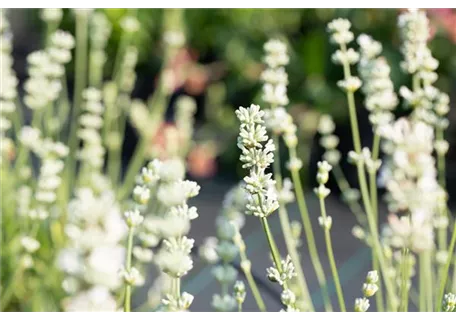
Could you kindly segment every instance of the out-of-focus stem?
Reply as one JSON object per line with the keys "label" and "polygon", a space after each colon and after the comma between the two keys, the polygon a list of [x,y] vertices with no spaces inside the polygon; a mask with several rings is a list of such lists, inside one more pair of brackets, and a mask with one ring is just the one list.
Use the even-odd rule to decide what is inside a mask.
{"label": "out-of-focus stem", "polygon": [[[345,312],[346,308],[343,294],[338,273],[337,268],[335,261],[331,238],[329,228],[324,227],[324,233],[327,252],[328,257],[333,277],[337,295],[339,306],[341,312]],[[321,196],[319,200],[320,204],[320,208],[322,217],[326,220],[327,217],[325,205],[324,198]]]}
{"label": "out-of-focus stem", "polygon": [[[332,307],[328,291],[326,278],[320,261],[313,231],[312,225],[306,203],[302,185],[298,170],[291,170],[292,179],[295,191],[295,193],[299,209],[306,237],[308,248],[312,263],[320,286],[322,291],[322,296],[326,312],[327,311],[332,311]],[[290,159],[296,157],[296,148],[289,148],[289,153]]]}

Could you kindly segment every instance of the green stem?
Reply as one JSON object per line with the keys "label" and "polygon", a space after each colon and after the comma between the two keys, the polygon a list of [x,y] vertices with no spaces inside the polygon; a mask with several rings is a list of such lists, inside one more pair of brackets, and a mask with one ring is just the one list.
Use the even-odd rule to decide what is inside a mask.
{"label": "green stem", "polygon": [[119,188],[119,199],[125,199],[128,195],[130,191],[135,183],[135,179],[136,175],[139,171],[144,162],[145,158],[145,150],[146,152],[147,141],[145,137],[141,137],[136,148],[133,156],[129,163],[129,165],[122,184],[121,188]]}
{"label": "green stem", "polygon": [[401,301],[399,309],[399,311],[403,312],[407,312],[408,308],[408,281],[409,277],[408,275],[409,265],[408,261],[409,251],[407,248],[403,248],[402,253],[401,274]]}
{"label": "green stem", "polygon": [[263,300],[259,290],[250,270],[244,270],[245,275],[248,283],[251,290],[256,303],[258,307],[259,311],[263,312],[267,311]]}
{"label": "green stem", "polygon": [[[127,244],[127,252],[126,271],[129,272],[131,271],[132,257],[133,240],[134,228],[130,227],[129,230]],[[127,283],[125,287],[124,313],[125,312],[130,312],[131,310],[131,285]]]}
{"label": "green stem", "polygon": [[[279,218],[287,249],[295,268],[300,289],[303,299],[308,302],[310,310],[313,310],[313,306],[307,284],[301,264],[299,256],[294,241],[292,237],[291,227],[288,215],[285,204],[280,203],[279,212]],[[274,158],[273,167],[274,179],[276,182],[276,188],[278,193],[280,193],[282,189],[282,178],[280,166],[280,161],[279,138],[277,134],[273,133],[273,139],[276,149],[274,152]]]}
{"label": "green stem", "polygon": [[269,225],[266,217],[261,217],[260,220],[262,224],[263,228],[270,250],[274,263],[279,273],[282,273],[282,266],[279,252],[269,227]]}
{"label": "green stem", "polygon": [[20,267],[19,267],[17,268],[16,268],[12,276],[10,281],[4,290],[2,289],[0,302],[1,304],[0,310],[5,312],[5,310],[8,305],[10,301],[14,296],[15,291],[16,287],[16,283],[19,278],[20,273],[24,270]]}
{"label": "green stem", "polygon": [[424,253],[420,253],[419,256],[419,311],[421,312],[425,312],[426,308],[426,281],[425,276],[426,278],[425,271],[425,264]]}
{"label": "green stem", "polygon": [[[369,172],[369,178],[371,199],[372,207],[374,214],[375,220],[377,225],[379,224],[378,211],[378,199],[377,192],[378,192],[376,183],[377,171]],[[377,309],[380,313],[384,311],[383,293],[382,286],[382,281],[378,281],[378,290],[376,296],[376,301]],[[374,133],[373,143],[372,150],[372,158],[375,162],[379,158],[380,141],[380,136],[376,133]],[[379,266],[378,259],[375,254],[372,254],[373,266],[373,270],[379,270]]]}
{"label": "green stem", "polygon": [[[323,226],[324,230],[325,242],[326,243],[327,253],[333,277],[340,309],[341,312],[346,312],[346,308],[343,294],[341,285],[334,256],[329,228]],[[321,216],[325,219],[327,218],[325,205],[324,198],[321,196],[319,200],[320,204]]]}
{"label": "green stem", "polygon": [[434,290],[433,281],[432,262],[431,251],[427,251],[424,253],[425,257],[425,268],[426,290],[426,303],[427,311],[430,312],[434,311],[433,308],[433,294]]}
{"label": "green stem", "polygon": [[[445,155],[438,153],[437,155],[438,175],[438,179],[440,186],[444,189],[446,189],[446,181],[445,176],[446,178],[446,172]],[[436,140],[439,141],[439,140],[443,141],[444,139],[444,133],[442,128],[438,127],[436,129]]]}
{"label": "green stem", "polygon": [[438,310],[441,311],[441,309],[444,293],[447,280],[450,267],[451,263],[454,258],[455,247],[456,241],[456,223],[454,223],[453,227],[452,236],[449,247],[448,254],[447,262],[446,263],[443,270],[443,277],[440,279],[439,292],[436,304],[438,306]]}
{"label": "green stem", "polygon": [[[384,304],[383,295],[382,285],[382,281],[378,281],[377,286],[378,284],[378,290],[376,294],[375,293],[376,299],[377,312],[384,312],[384,308],[385,308]],[[374,254],[372,254],[373,262],[373,270],[379,270],[379,264],[378,260]]]}
{"label": "green stem", "polygon": [[[86,86],[87,80],[87,65],[88,43],[88,15],[80,13],[82,14],[76,14],[76,40],[75,83],[73,101],[73,109],[71,117],[70,126],[69,140],[68,144],[69,148],[69,154],[67,158],[66,173],[66,179],[68,183],[69,188],[75,187],[71,181],[73,178],[76,165],[76,155],[78,147],[77,129],[79,125],[79,118],[81,110],[82,98],[82,92]],[[72,190],[68,190],[68,198]]]}
{"label": "green stem", "polygon": [[[297,201],[306,237],[309,252],[311,259],[322,293],[322,297],[324,302],[325,310],[331,312],[332,308],[331,301],[329,296],[325,274],[319,257],[314,235],[312,225],[306,203],[302,185],[298,170],[291,170],[292,179],[295,191]],[[296,157],[296,152],[295,148],[289,148],[290,159]]]}
{"label": "green stem", "polygon": [[[372,210],[365,171],[362,163],[358,162],[357,166],[358,176],[364,207],[366,212],[370,231],[372,238],[374,254],[378,257],[380,265],[381,273],[384,279],[388,297],[394,310],[396,310],[396,304],[395,294],[391,280],[386,271],[386,263],[379,239],[378,228],[375,220],[375,216]],[[347,92],[347,100],[349,111],[350,121],[352,132],[352,136],[355,152],[359,154],[361,153],[361,144],[357,118],[355,101],[353,92]],[[344,77],[346,79],[351,78],[350,67],[348,63],[343,63]],[[341,46],[342,51],[346,53],[346,47],[343,43]]]}
{"label": "green stem", "polygon": [[175,283],[175,297],[177,300],[180,299],[180,284],[181,280],[180,278],[176,278],[174,279]]}

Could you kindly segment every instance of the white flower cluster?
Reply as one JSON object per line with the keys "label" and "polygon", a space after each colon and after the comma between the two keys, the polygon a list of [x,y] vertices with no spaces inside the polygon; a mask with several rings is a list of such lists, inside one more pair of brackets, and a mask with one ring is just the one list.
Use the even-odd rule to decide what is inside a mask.
{"label": "white flower cluster", "polygon": [[[245,185],[241,182],[230,190],[226,195],[223,201],[222,209],[216,220],[216,229],[217,237],[210,237],[206,239],[204,244],[200,247],[199,254],[208,263],[215,264],[222,261],[212,268],[212,272],[217,281],[225,288],[232,286],[237,279],[238,273],[236,269],[232,266],[232,262],[238,257],[240,250],[246,250],[242,247],[243,241],[240,232],[245,222],[245,217],[243,212],[247,203]],[[212,300],[212,306],[215,310],[228,312],[233,310],[236,305],[231,303],[232,299],[240,298],[242,294],[237,297],[235,292],[234,296],[227,293],[223,296],[215,294]]]}
{"label": "white flower cluster", "polygon": [[114,292],[122,286],[122,280],[118,273],[125,260],[125,249],[121,244],[125,238],[127,230],[122,218],[119,206],[116,202],[113,192],[106,190],[98,195],[88,188],[82,188],[76,191],[76,197],[70,201],[68,208],[68,224],[65,228],[65,232],[69,240],[68,246],[61,250],[57,258],[57,266],[67,274],[62,286],[70,296],[65,300],[64,307],[65,311],[117,311]]}
{"label": "white flower cluster", "polygon": [[377,284],[379,280],[378,272],[375,270],[373,271],[369,271],[367,275],[365,283],[364,283],[362,288],[363,294],[363,298],[359,298],[355,299],[354,311],[357,312],[365,312],[369,309],[370,305],[369,298],[375,295],[379,288]]}
{"label": "white flower cluster", "polygon": [[1,106],[0,111],[0,165],[6,159],[10,160],[14,147],[11,139],[7,137],[7,131],[12,127],[12,123],[10,117],[15,112],[16,108],[15,100],[17,96],[17,88],[18,80],[12,67],[13,63],[11,54],[12,46],[12,37],[9,28],[9,23],[5,16],[5,10],[2,9],[0,19],[1,19],[0,42],[0,60],[1,64],[0,77],[0,102]]}
{"label": "white flower cluster", "polygon": [[[176,143],[176,148],[180,147],[180,154],[186,154],[190,145],[193,136],[194,120],[194,116],[196,112],[197,108],[196,103],[194,99],[188,96],[184,96],[177,99],[176,104],[177,110],[175,120],[176,126],[179,133],[180,143]],[[183,144],[184,148],[181,148]]]}
{"label": "white flower cluster", "polygon": [[443,311],[446,312],[454,312],[455,309],[456,311],[456,294],[452,293],[448,293],[444,295],[444,298],[442,303]]}
{"label": "white flower cluster", "polygon": [[35,196],[37,201],[41,204],[45,205],[49,205],[55,202],[57,198],[56,193],[61,183],[61,179],[60,175],[64,167],[64,163],[62,159],[66,157],[69,151],[67,146],[66,146],[60,142],[55,142],[47,138],[39,143],[39,155],[42,161],[39,173],[37,188]]}
{"label": "white flower cluster", "polygon": [[[359,61],[360,55],[356,51],[351,48],[347,48],[347,44],[351,42],[354,38],[354,34],[350,31],[351,25],[350,21],[341,18],[337,18],[327,24],[327,29],[331,36],[331,42],[339,45],[340,49],[335,52],[332,56],[332,60],[336,63],[344,66],[344,70],[349,69],[350,65],[354,65]],[[350,92],[352,93],[358,90],[362,84],[361,80],[355,76],[350,76],[346,74],[344,79],[337,82],[337,85],[346,92]]]}
{"label": "white flower cluster", "polygon": [[323,159],[333,166],[339,164],[341,157],[341,153],[337,148],[340,140],[337,135],[334,134],[335,128],[335,123],[330,115],[325,114],[320,117],[317,129],[321,136],[320,141],[319,139],[320,144],[325,150],[323,155]]}
{"label": "white flower cluster", "polygon": [[81,292],[73,297],[63,299],[63,307],[65,311],[70,312],[113,312],[117,311],[117,304],[114,296],[110,293],[109,289],[103,286],[94,286],[89,289]]}
{"label": "white flower cluster", "polygon": [[106,59],[105,47],[110,36],[112,28],[111,24],[107,18],[106,15],[101,12],[95,12],[92,16],[91,24],[92,26],[90,35],[91,47],[91,55],[90,57],[91,67],[101,66],[105,63]]}
{"label": "white flower cluster", "polygon": [[285,283],[292,279],[297,275],[295,271],[295,268],[291,260],[291,258],[288,254],[286,260],[281,260],[282,272],[278,272],[280,271],[275,267],[270,267],[266,269],[267,276],[270,281],[280,283],[278,284],[282,286]]}
{"label": "white flower cluster", "polygon": [[433,56],[427,44],[430,34],[429,21],[424,10],[423,11],[412,9],[401,14],[398,19],[398,24],[401,34],[402,41],[403,41],[401,50],[404,56],[404,60],[401,65],[406,72],[412,74],[416,74],[426,83],[434,83],[437,79],[437,75],[434,71],[438,68],[439,63]]}
{"label": "white flower cluster", "polygon": [[49,23],[59,24],[63,16],[63,10],[60,8],[45,8],[41,10],[41,19],[46,22]]}
{"label": "white flower cluster", "polygon": [[25,126],[20,130],[19,139],[23,146],[31,150],[38,156],[41,161],[41,163],[35,197],[39,205],[37,210],[44,210],[46,206],[53,204],[57,197],[56,192],[61,183],[60,173],[61,173],[64,167],[64,163],[62,159],[66,157],[69,151],[67,146],[60,142],[53,141],[49,138],[42,138],[41,133],[39,130],[32,127]]}
{"label": "white flower cluster", "polygon": [[389,225],[384,231],[385,240],[393,247],[400,247],[405,246],[416,252],[420,252],[433,247],[433,221],[441,199],[444,194],[436,179],[437,173],[434,156],[432,156],[434,135],[433,128],[422,122],[401,118],[391,125],[384,128],[381,132],[387,143],[385,150],[389,156],[389,160],[383,174],[388,194],[388,209],[394,213],[407,213],[406,217],[399,218],[393,215],[389,220]]}
{"label": "white flower cluster", "polygon": [[[247,168],[250,170],[249,175],[244,178],[246,184],[245,188],[249,193],[246,213],[261,217],[267,217],[280,207],[277,198],[277,193],[274,187],[275,182],[272,178],[272,174],[264,172],[274,160],[273,151],[276,149],[271,139],[269,141],[263,122],[264,113],[259,106],[253,104],[248,108],[240,107],[236,110],[236,114],[241,123],[240,128],[240,133],[238,139],[238,146],[242,152],[240,159],[243,163],[243,168]],[[263,147],[263,142],[267,142]]]}
{"label": "white flower cluster", "polygon": [[354,37],[353,33],[350,31],[351,25],[350,21],[346,19],[339,18],[332,21],[327,25],[327,29],[331,34],[331,38],[330,38],[332,42],[341,45],[345,45],[353,41]]}
{"label": "white flower cluster", "polygon": [[83,97],[85,101],[84,107],[85,111],[79,118],[80,127],[78,131],[78,136],[83,142],[83,146],[79,154],[79,159],[85,164],[91,168],[91,172],[99,172],[103,166],[104,162],[105,149],[103,145],[100,132],[103,125],[103,117],[104,107],[101,101],[101,93],[98,89],[91,87],[88,88],[83,91]]}
{"label": "white flower cluster", "polygon": [[390,74],[391,70],[385,58],[383,57],[378,57],[382,49],[381,44],[367,35],[363,34],[358,37],[357,41],[360,46],[361,58],[358,67],[359,73],[364,84],[362,90],[365,95],[365,108],[370,111],[369,119],[375,130],[380,126],[393,122],[394,116],[392,112],[396,107],[398,103],[398,98],[394,91],[394,86],[390,78]]}
{"label": "white flower cluster", "polygon": [[[161,271],[171,278],[179,278],[187,274],[193,267],[193,262],[190,254],[193,247],[194,241],[186,236],[190,229],[190,221],[198,217],[197,209],[186,204],[189,199],[198,195],[200,188],[194,181],[184,180],[185,168],[183,161],[179,158],[172,158],[164,161],[154,160],[143,168],[138,179],[138,183],[133,192],[133,197],[137,205],[137,214],[129,214],[126,218],[129,225],[139,227],[139,210],[150,208],[152,213],[146,216],[139,230],[139,238],[143,247],[155,246],[163,239],[163,245],[155,257],[156,264]],[[184,297],[191,296],[187,293],[182,293],[179,299],[183,299],[189,303],[178,303],[175,296],[171,297],[176,301],[171,301],[169,297],[161,301],[171,309],[184,305],[188,308],[191,301]],[[158,292],[163,293],[161,286],[154,286],[149,292],[149,296],[155,296]],[[138,257],[139,249],[136,249]]]}
{"label": "white flower cluster", "polygon": [[134,88],[136,80],[136,74],[135,69],[138,59],[138,49],[134,46],[130,46],[126,48],[126,49],[123,61],[122,62],[119,78],[119,90],[121,95],[121,99],[128,100],[130,99],[130,94]]}
{"label": "white flower cluster", "polygon": [[268,68],[262,73],[261,77],[264,82],[263,89],[263,101],[271,105],[273,108],[287,105],[289,102],[287,95],[288,76],[284,68],[289,62],[289,57],[288,57],[286,44],[279,40],[274,39],[268,41],[264,46],[264,48],[266,55],[264,60]]}
{"label": "white flower cluster", "polygon": [[56,101],[62,89],[61,79],[65,73],[64,65],[68,63],[71,59],[71,51],[75,44],[73,36],[71,34],[61,30],[57,30],[54,34],[51,35],[49,47],[45,50],[36,51],[28,55],[27,60],[29,67],[29,78],[24,85],[26,93],[24,100],[26,105],[33,110],[40,110],[47,107],[50,107],[52,103]]}

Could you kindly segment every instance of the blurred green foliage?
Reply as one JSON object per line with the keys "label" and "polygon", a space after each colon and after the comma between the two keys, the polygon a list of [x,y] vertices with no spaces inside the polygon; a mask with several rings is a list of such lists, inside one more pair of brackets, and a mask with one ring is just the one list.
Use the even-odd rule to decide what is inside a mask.
{"label": "blurred green foliage", "polygon": [[[215,100],[220,107],[216,111],[205,110],[203,120],[216,123],[207,123],[205,136],[218,134],[210,129],[221,128],[218,136],[228,136],[229,142],[224,140],[234,150],[223,150],[226,162],[233,164],[237,162],[237,150],[233,141],[234,137],[226,133],[237,129],[234,113],[228,112],[238,106],[253,103],[261,104],[261,83],[258,78],[262,70],[263,44],[272,37],[279,37],[289,44],[290,63],[287,69],[289,80],[288,95],[295,110],[312,110],[332,114],[338,124],[344,124],[347,114],[345,95],[337,88],[336,83],[342,76],[342,69],[331,62],[331,55],[335,49],[329,41],[325,25],[334,18],[341,17],[349,19],[352,23],[355,37],[365,32],[383,44],[383,53],[392,67],[392,76],[396,89],[411,81],[398,67],[402,58],[400,51],[400,42],[397,25],[397,17],[400,11],[396,9],[186,9],[184,22],[188,49],[199,65],[204,66],[216,63],[223,71],[216,81],[212,95],[205,92],[207,108],[217,108],[210,102]],[[163,9],[140,9],[135,11],[142,27],[135,39],[140,55],[137,71],[139,87],[134,93],[144,98],[153,91],[154,81],[162,62],[162,23]],[[448,33],[438,22],[439,17],[430,11],[431,24],[435,32],[430,43],[434,56],[440,61],[439,78],[436,86],[450,94],[455,91],[456,79],[456,47]],[[108,47],[108,57],[113,60],[106,63],[108,73],[113,62],[121,35],[120,19],[132,9],[102,9],[113,24],[113,31]],[[62,28],[74,32],[74,18],[71,10],[66,10]],[[298,118],[302,127],[314,127],[316,120],[312,115]],[[362,95],[357,95],[359,109],[362,102]]]}

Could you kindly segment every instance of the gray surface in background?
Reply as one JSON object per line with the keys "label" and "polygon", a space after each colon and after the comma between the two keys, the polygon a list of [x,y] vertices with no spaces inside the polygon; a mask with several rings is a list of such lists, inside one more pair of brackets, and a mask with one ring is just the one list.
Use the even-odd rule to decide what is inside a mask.
{"label": "gray surface in background", "polygon": [[[348,310],[352,310],[353,300],[361,295],[361,287],[367,273],[370,269],[370,250],[351,235],[351,230],[356,222],[348,207],[334,196],[330,196],[327,200],[327,212],[334,219],[331,233],[336,262],[341,280]],[[276,297],[280,292],[279,285],[271,283],[266,278],[265,269],[271,265],[269,258],[269,249],[260,223],[257,217],[248,216],[242,234],[246,242],[248,258],[252,261],[252,273],[260,278],[277,293],[274,297],[266,290],[261,289],[268,311],[278,311],[282,308]],[[213,181],[201,183],[202,189],[200,195],[191,202],[198,207],[200,217],[193,221],[190,235],[195,239],[195,243],[198,247],[206,237],[215,235],[215,219],[219,212],[221,203],[225,193],[234,185]],[[220,292],[220,288],[211,273],[211,267],[196,257],[193,270],[183,280],[183,289],[195,296],[191,311],[212,311],[211,305],[212,295]],[[335,311],[338,308],[322,231],[318,224],[319,208],[318,202],[313,193],[308,193],[306,199],[310,213],[320,257],[329,285],[329,289]],[[303,268],[316,310],[322,311],[322,300],[319,287],[308,253],[303,233],[303,244],[300,251]],[[278,215],[275,214],[268,219],[281,253],[286,253],[283,237],[281,233]],[[258,311],[255,302],[249,290],[244,307],[244,311]],[[135,304],[139,305],[146,300],[147,287],[139,290],[135,296]],[[290,220],[301,220],[297,207],[293,204],[288,209]],[[243,274],[239,274],[240,279],[244,279]],[[375,303],[371,300],[372,308]]]}

